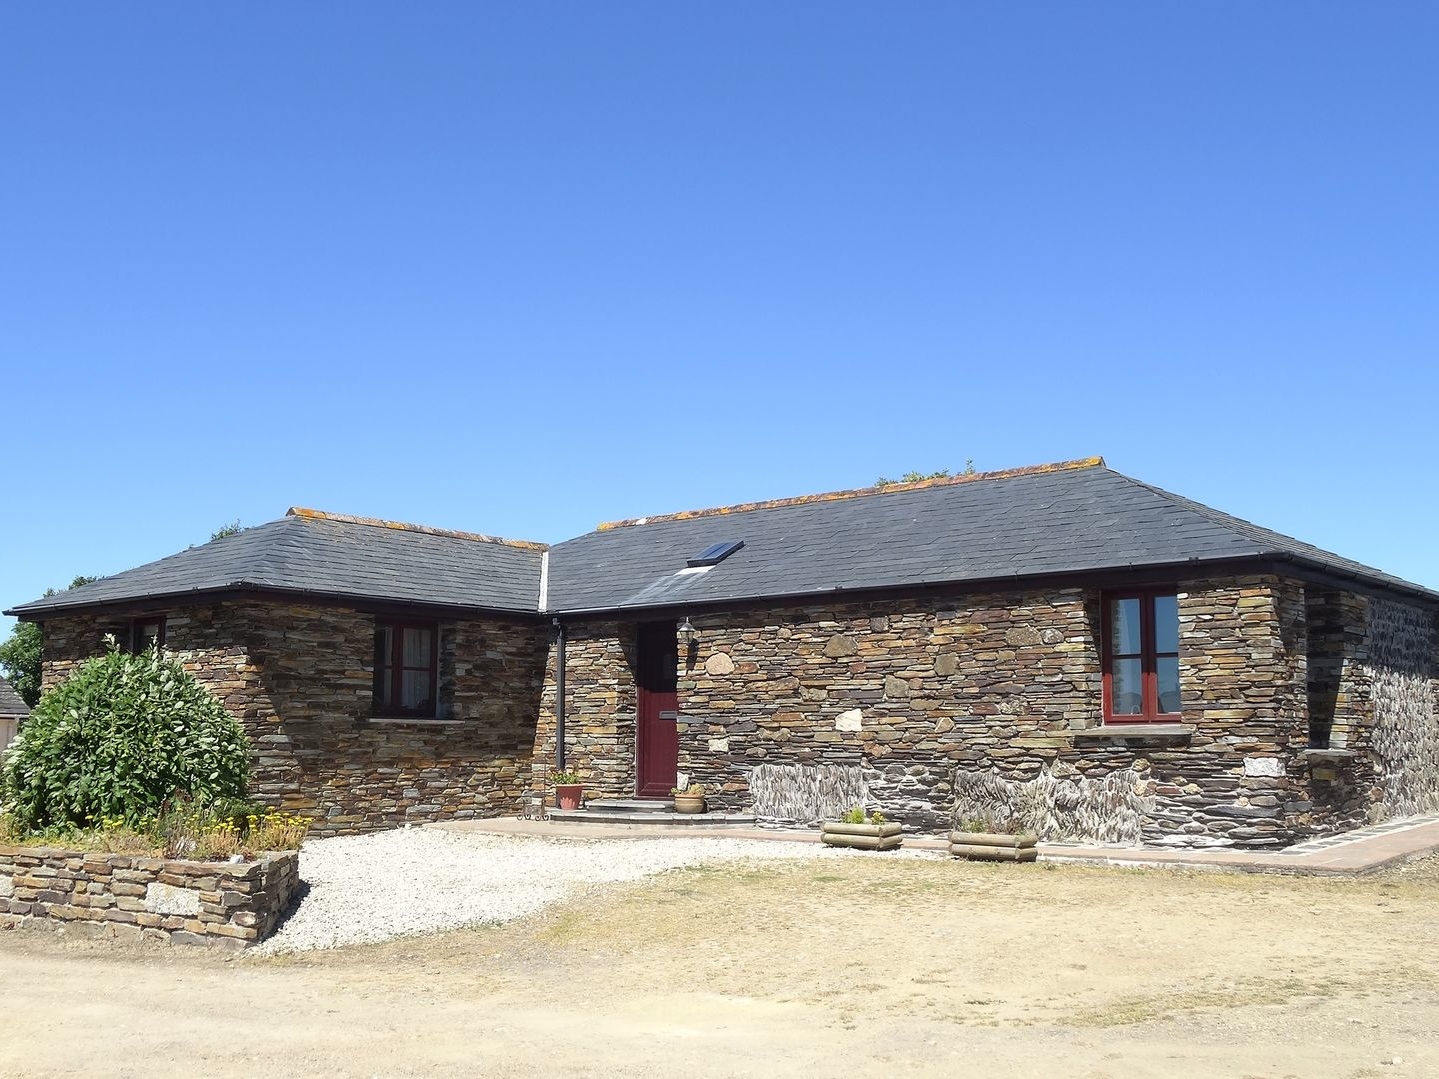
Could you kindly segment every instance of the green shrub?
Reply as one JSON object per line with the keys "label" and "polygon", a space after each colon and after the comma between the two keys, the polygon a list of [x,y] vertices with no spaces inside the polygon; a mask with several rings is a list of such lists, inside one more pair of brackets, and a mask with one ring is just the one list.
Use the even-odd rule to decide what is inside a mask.
{"label": "green shrub", "polygon": [[154,648],[134,656],[114,651],[88,661],[65,682],[44,694],[0,766],[0,795],[17,824],[32,831],[59,826],[82,826],[112,819],[134,826],[159,816],[165,804],[179,797],[203,805],[244,796],[248,767],[248,749],[241,725],[226,712],[218,700],[168,655]]}

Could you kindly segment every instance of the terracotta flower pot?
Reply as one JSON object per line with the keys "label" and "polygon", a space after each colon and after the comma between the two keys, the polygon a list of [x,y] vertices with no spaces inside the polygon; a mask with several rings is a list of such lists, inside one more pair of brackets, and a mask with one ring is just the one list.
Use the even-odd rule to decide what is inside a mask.
{"label": "terracotta flower pot", "polygon": [[583,784],[558,784],[554,787],[557,806],[562,810],[576,810],[582,807]]}
{"label": "terracotta flower pot", "polygon": [[705,812],[705,796],[688,795],[681,793],[673,796],[675,811],[679,813],[690,814],[701,814]]}

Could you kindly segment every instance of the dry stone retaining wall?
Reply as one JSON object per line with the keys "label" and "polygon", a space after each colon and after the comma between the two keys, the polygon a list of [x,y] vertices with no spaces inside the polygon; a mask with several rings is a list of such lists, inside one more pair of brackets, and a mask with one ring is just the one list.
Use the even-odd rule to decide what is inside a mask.
{"label": "dry stone retaining wall", "polygon": [[0,846],[0,927],[43,925],[83,927],[94,933],[118,938],[238,949],[264,939],[279,923],[299,885],[298,852],[275,853],[247,863],[212,863],[34,847]]}

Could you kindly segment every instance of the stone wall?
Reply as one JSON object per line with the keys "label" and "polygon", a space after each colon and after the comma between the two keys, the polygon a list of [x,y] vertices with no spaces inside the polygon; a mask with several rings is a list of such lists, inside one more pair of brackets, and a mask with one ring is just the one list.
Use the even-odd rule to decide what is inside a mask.
{"label": "stone wall", "polygon": [[1157,766],[1153,806],[1143,823],[1144,840],[1151,845],[1277,847],[1309,833],[1313,810],[1300,751],[1308,746],[1307,622],[1303,586],[1297,582],[1265,575],[1219,581],[1189,582],[1180,585],[1180,675],[1184,722],[1195,729],[1187,744],[1171,746],[1149,758]]}
{"label": "stone wall", "polygon": [[[1101,728],[1100,591],[1078,588],[894,597],[690,614],[699,631],[698,647],[679,657],[680,773],[710,788],[712,807],[801,822],[830,811],[829,802],[857,797],[917,829],[938,829],[978,797],[1038,813],[1051,837],[1198,847],[1268,848],[1439,803],[1438,637],[1430,611],[1267,575],[1179,582],[1183,734],[1160,736]],[[168,647],[242,719],[255,747],[254,791],[267,804],[317,817],[314,835],[362,831],[415,821],[509,814],[548,788],[555,747],[555,647],[539,621],[450,621],[441,625],[441,722],[381,722],[370,717],[373,616],[347,609],[257,602],[223,602],[168,612]],[[567,765],[582,772],[590,795],[632,796],[635,761],[635,625],[610,620],[570,623],[567,650]],[[124,622],[74,616],[46,623],[45,679],[50,684]],[[1314,758],[1311,746],[1349,753]]]}
{"label": "stone wall", "polygon": [[[566,716],[566,768],[581,772],[587,796],[633,797],[635,791],[636,719],[637,700],[635,672],[636,628],[630,623],[608,621],[577,624],[569,629],[566,650],[567,709]],[[547,662],[545,688],[540,708],[533,768],[530,778],[531,798],[539,799],[549,787],[549,776],[555,765],[557,647],[551,645]]]}
{"label": "stone wall", "polygon": [[1310,714],[1310,745],[1316,748],[1362,751],[1367,748],[1372,716],[1371,695],[1372,680],[1366,665],[1368,657],[1368,598],[1362,595],[1312,585],[1306,589],[1306,616],[1309,624],[1308,695]]}
{"label": "stone wall", "polygon": [[[373,615],[342,608],[246,601],[220,603],[167,611],[167,646],[243,723],[253,745],[251,794],[268,805],[315,817],[312,836],[368,831],[413,822],[517,813],[530,778],[535,721],[542,689],[547,633],[539,623],[480,620],[441,621],[439,721],[372,719]],[[122,625],[111,618],[79,616],[46,621],[44,683],[53,684],[80,660],[103,651],[103,634]]]}
{"label": "stone wall", "polygon": [[1386,817],[1439,811],[1439,709],[1436,705],[1436,680],[1439,676],[1434,612],[1381,598],[1370,601],[1369,640],[1367,669],[1372,686],[1374,768],[1376,773],[1378,815]]}
{"label": "stone wall", "polygon": [[699,649],[682,660],[679,688],[681,718],[680,771],[714,791],[713,804],[737,811],[750,801],[749,771],[761,764],[859,767],[870,801],[918,828],[937,828],[946,823],[954,770],[995,768],[1032,776],[1066,744],[1070,728],[1098,724],[1101,677],[1095,642],[1098,607],[1079,589],[1053,593],[874,601],[691,615],[699,633]]}
{"label": "stone wall", "polygon": [[[1183,735],[1141,736],[1133,729],[1100,735],[1102,698],[1099,631],[1101,592],[1077,588],[871,600],[690,614],[699,632],[698,648],[680,659],[680,772],[710,789],[712,807],[799,822],[833,810],[827,803],[856,795],[917,830],[944,828],[965,792],[993,792],[1040,815],[1051,837],[1194,847],[1274,848],[1366,819],[1357,759],[1312,767],[1308,757],[1312,697],[1319,691],[1309,669],[1310,632],[1318,623],[1321,652],[1344,640],[1354,655],[1342,662],[1335,723],[1343,738],[1362,744],[1366,736],[1352,615],[1364,602],[1341,596],[1337,628],[1319,624],[1302,582],[1270,575],[1179,582]],[[632,628],[606,622],[572,629],[568,675],[573,758],[618,793],[631,790],[633,750]]]}
{"label": "stone wall", "polygon": [[38,847],[0,846],[0,926],[72,926],[110,937],[237,949],[265,939],[279,923],[300,883],[297,852],[269,854],[247,863],[198,862]]}

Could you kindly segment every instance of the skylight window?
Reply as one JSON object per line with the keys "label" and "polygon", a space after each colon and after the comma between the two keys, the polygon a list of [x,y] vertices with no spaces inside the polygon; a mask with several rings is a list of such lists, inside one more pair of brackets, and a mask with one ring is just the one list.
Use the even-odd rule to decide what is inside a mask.
{"label": "skylight window", "polygon": [[744,546],[744,541],[723,541],[712,544],[697,555],[687,560],[687,565],[692,568],[714,566]]}

